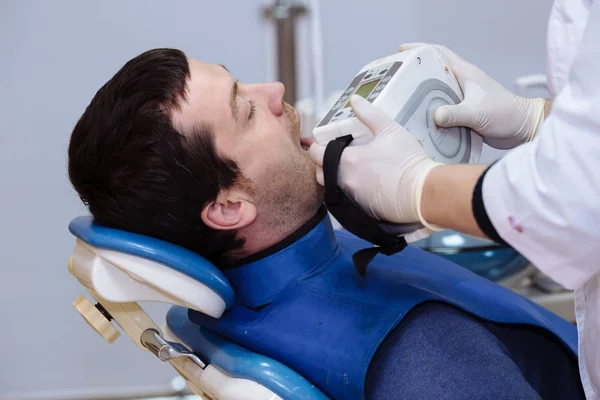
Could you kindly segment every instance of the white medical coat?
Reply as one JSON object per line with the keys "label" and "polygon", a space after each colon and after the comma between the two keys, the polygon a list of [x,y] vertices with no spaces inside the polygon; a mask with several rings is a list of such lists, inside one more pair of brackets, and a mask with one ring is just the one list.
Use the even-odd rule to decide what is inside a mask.
{"label": "white medical coat", "polygon": [[547,73],[549,90],[554,99],[551,112],[539,129],[535,140],[510,151],[488,171],[483,183],[482,194],[485,207],[492,224],[503,239],[526,257],[540,270],[565,287],[575,291],[575,307],[579,338],[579,364],[582,381],[587,399],[600,399],[600,0],[555,0],[549,20],[547,47],[548,58]]}

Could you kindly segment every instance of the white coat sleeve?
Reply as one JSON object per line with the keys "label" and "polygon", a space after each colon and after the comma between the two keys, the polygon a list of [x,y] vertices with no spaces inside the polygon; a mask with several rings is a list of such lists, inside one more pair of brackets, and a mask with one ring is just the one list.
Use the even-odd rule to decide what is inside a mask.
{"label": "white coat sleeve", "polygon": [[587,26],[572,63],[567,83],[554,100],[551,113],[539,129],[536,139],[511,151],[489,169],[482,183],[482,198],[487,215],[500,237],[532,262],[537,268],[568,289],[580,288],[583,284],[600,271],[600,2],[596,1],[591,7]]}

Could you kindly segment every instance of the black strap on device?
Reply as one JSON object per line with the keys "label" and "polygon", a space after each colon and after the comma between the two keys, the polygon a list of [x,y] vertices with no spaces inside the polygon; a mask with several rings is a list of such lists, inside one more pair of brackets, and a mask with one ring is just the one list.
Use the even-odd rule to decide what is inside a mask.
{"label": "black strap on device", "polygon": [[349,196],[337,185],[339,161],[344,150],[353,140],[352,135],[345,135],[329,142],[325,151],[323,163],[325,190],[325,205],[337,221],[347,230],[357,236],[375,245],[375,247],[361,250],[353,254],[353,261],[356,269],[361,276],[365,276],[367,266],[374,257],[379,253],[391,255],[403,250],[407,245],[404,238],[386,232],[382,229],[377,220],[370,216]]}

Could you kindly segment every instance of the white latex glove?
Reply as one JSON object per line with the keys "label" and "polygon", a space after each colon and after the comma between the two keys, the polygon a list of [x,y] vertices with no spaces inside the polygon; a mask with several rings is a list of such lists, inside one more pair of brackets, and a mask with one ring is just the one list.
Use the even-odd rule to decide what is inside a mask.
{"label": "white latex glove", "polygon": [[[474,65],[462,59],[445,46],[436,46],[441,52],[447,61],[464,93],[464,100],[457,105],[441,106],[435,111],[434,117],[436,124],[443,127],[466,126],[474,130],[484,138],[484,142],[493,147],[501,149],[510,149],[533,139],[540,123],[544,118],[545,100],[540,98],[530,99],[518,96],[509,91]],[[409,43],[401,46],[400,51],[411,49],[425,45],[424,43]]]}
{"label": "white latex glove", "polygon": [[[367,144],[347,147],[342,154],[338,171],[338,185],[343,189],[370,215],[380,220],[399,223],[413,223],[419,221],[428,228],[434,230],[442,230],[427,223],[423,218],[421,212],[421,197],[423,185],[428,174],[434,167],[440,164],[433,161],[426,153],[421,143],[404,128],[374,105],[358,95],[353,95],[350,101],[351,106],[356,115],[374,134],[375,138]],[[310,157],[317,166],[317,181],[324,186],[323,161],[326,146],[315,143],[309,149]],[[430,231],[423,229],[405,238],[408,242],[429,236]]]}

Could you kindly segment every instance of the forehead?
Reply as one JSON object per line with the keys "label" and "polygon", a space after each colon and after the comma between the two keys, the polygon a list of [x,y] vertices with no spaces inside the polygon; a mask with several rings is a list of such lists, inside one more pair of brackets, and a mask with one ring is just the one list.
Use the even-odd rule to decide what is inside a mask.
{"label": "forehead", "polygon": [[233,78],[221,65],[205,63],[195,59],[188,58],[190,70],[190,76],[187,83],[186,94],[186,99],[181,105],[181,110],[175,112],[173,116],[174,122],[178,125],[185,127],[191,127],[198,123],[208,123],[221,127],[225,124],[229,124],[231,118],[229,105],[230,93],[233,82]]}

